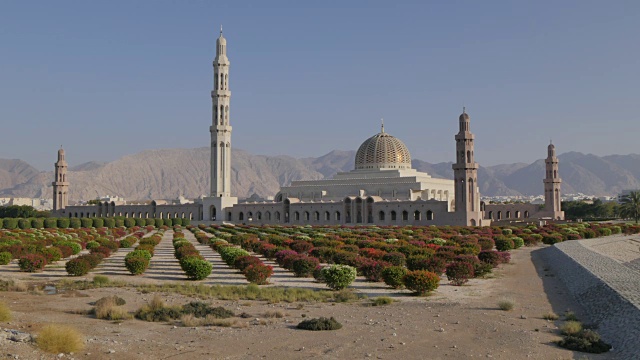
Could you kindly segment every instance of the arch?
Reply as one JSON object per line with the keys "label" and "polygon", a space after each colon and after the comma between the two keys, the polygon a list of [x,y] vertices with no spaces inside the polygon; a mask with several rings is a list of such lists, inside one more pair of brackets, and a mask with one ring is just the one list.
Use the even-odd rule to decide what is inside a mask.
{"label": "arch", "polygon": [[530,216],[530,215],[529,211],[525,211],[524,214],[524,218],[529,218]]}
{"label": "arch", "polygon": [[275,214],[275,218],[276,222],[280,222],[281,218],[281,215],[279,211],[276,211]]}
{"label": "arch", "polygon": [[414,211],[414,220],[417,221],[421,220],[421,214],[419,210],[415,210],[417,211]]}
{"label": "arch", "polygon": [[476,226],[476,221],[475,219],[471,219],[470,224],[470,226]]}
{"label": "arch", "polygon": [[[125,212],[125,218],[129,218],[129,213]],[[77,215],[76,216],[77,218]]]}
{"label": "arch", "polygon": [[492,220],[493,220],[493,211],[489,211],[488,214],[488,218]]}
{"label": "arch", "polygon": [[178,218],[178,212],[175,212],[174,214],[174,218]]}
{"label": "arch", "polygon": [[434,220],[434,214],[432,210],[427,210],[426,215],[426,219],[427,221],[431,221]]}
{"label": "arch", "polygon": [[271,221],[271,215],[270,211],[266,211],[265,214],[265,220],[267,221]]}
{"label": "arch", "polygon": [[334,215],[335,215],[335,220],[337,221],[341,221],[341,213],[338,211],[336,211]]}
{"label": "arch", "polygon": [[161,219],[165,218],[163,216],[163,212],[160,212],[159,214],[159,218]]}
{"label": "arch", "polygon": [[298,211],[295,211],[294,214],[294,221],[299,221],[300,219],[300,215]]}
{"label": "arch", "polygon": [[244,219],[244,214],[243,212],[239,212],[238,217],[239,221],[243,221]]}
{"label": "arch", "polygon": [[256,214],[256,220],[261,221],[262,219],[262,214],[259,210]]}
{"label": "arch", "polygon": [[392,210],[390,213],[391,221],[397,221],[397,215],[395,210]]}
{"label": "arch", "polygon": [[468,149],[467,152],[467,163],[471,163],[471,153]]}
{"label": "arch", "polygon": [[507,210],[506,213],[506,219],[510,219],[511,217],[511,211]]}
{"label": "arch", "polygon": [[232,217],[232,212],[229,211],[227,214],[227,221],[232,221],[233,215]]}
{"label": "arch", "polygon": [[247,221],[253,221],[253,213],[250,211],[248,211],[246,217],[247,215]]}
{"label": "arch", "polygon": [[224,123],[227,124],[229,123],[229,106],[227,106],[229,105],[225,106],[225,114]]}
{"label": "arch", "polygon": [[141,210],[138,214],[138,218],[142,218],[143,216],[142,217],[142,213]]}
{"label": "arch", "polygon": [[502,211],[498,211],[497,214],[497,220],[501,220],[502,218]]}
{"label": "arch", "polygon": [[320,221],[320,215],[319,211],[315,211],[314,214],[313,220],[316,221]]}
{"label": "arch", "polygon": [[378,216],[379,217],[379,221],[385,221],[385,215],[384,211],[380,210],[382,211],[379,211]]}
{"label": "arch", "polygon": [[403,209],[402,216],[402,220],[404,221],[408,221],[409,216],[408,211],[404,210]]}
{"label": "arch", "polygon": [[521,214],[519,210],[516,210],[515,213],[515,218],[520,218],[521,216]]}
{"label": "arch", "polygon": [[326,221],[330,221],[330,213],[329,211],[325,211],[324,216],[324,220]]}
{"label": "arch", "polygon": [[309,211],[304,211],[303,216],[303,220],[308,222],[310,220],[310,216]]}

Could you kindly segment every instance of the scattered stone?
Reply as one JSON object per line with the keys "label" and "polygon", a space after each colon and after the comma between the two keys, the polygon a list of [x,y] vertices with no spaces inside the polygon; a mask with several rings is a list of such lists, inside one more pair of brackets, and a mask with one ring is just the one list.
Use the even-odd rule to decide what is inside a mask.
{"label": "scattered stone", "polygon": [[116,352],[115,350],[111,349],[109,349],[107,353],[110,354],[112,354]]}
{"label": "scattered stone", "polygon": [[521,315],[520,318],[522,319],[526,319],[528,318],[524,315]]}

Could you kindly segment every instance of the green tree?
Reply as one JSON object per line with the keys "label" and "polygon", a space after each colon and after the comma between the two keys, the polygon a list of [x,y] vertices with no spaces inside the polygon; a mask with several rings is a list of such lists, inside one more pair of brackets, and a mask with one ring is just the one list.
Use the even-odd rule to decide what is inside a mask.
{"label": "green tree", "polygon": [[633,218],[636,224],[637,224],[640,219],[640,190],[636,191],[632,191],[628,194],[621,197],[620,202],[621,203],[620,210],[620,215],[625,218]]}

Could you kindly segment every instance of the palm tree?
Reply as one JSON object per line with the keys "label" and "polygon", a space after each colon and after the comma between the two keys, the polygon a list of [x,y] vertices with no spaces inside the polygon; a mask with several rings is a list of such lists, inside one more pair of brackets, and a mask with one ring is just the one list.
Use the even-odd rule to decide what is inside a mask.
{"label": "palm tree", "polygon": [[632,191],[628,194],[621,197],[620,201],[621,205],[620,210],[620,215],[624,218],[634,218],[636,225],[640,219],[640,190]]}

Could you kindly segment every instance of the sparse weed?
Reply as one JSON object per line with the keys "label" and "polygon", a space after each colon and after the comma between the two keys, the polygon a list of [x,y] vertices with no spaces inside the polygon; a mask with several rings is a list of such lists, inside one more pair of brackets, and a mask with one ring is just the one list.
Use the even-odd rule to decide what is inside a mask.
{"label": "sparse weed", "polygon": [[371,301],[371,305],[374,306],[382,306],[391,304],[397,301],[389,297],[381,296],[382,297],[377,297],[372,299]]}
{"label": "sparse weed", "polygon": [[106,276],[102,275],[95,275],[93,279],[93,284],[97,287],[103,287],[109,284],[110,283],[110,279]]}
{"label": "sparse weed", "polygon": [[283,318],[285,315],[280,311],[267,311],[264,315],[265,318]]}
{"label": "sparse weed", "polygon": [[12,317],[12,316],[11,312],[9,308],[5,303],[0,301],[0,322],[6,322],[11,321]]}
{"label": "sparse weed", "polygon": [[50,324],[41,329],[36,340],[38,347],[43,351],[56,354],[61,353],[68,353],[80,351],[84,346],[84,336],[74,328],[64,325]]}
{"label": "sparse weed", "polygon": [[561,330],[562,334],[567,335],[573,335],[577,334],[582,331],[582,325],[580,322],[571,320],[572,321],[568,321],[561,326]]}
{"label": "sparse weed", "polygon": [[566,321],[578,321],[578,319],[574,312],[569,310],[565,312],[564,316]]}
{"label": "sparse weed", "polygon": [[499,300],[498,305],[499,309],[505,311],[509,311],[511,310],[515,307],[515,303],[511,300],[507,299],[504,299],[500,301]]}
{"label": "sparse weed", "polygon": [[551,311],[542,315],[542,318],[549,321],[554,321],[559,319],[559,315]]}

